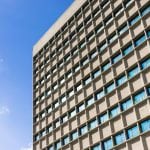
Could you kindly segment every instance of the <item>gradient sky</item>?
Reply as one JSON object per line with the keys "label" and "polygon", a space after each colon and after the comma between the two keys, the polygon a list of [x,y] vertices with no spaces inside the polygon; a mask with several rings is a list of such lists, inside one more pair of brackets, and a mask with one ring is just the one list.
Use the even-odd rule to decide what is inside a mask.
{"label": "gradient sky", "polygon": [[32,47],[37,41],[47,30],[72,2],[74,0],[0,0],[0,150],[31,150],[30,146],[32,141],[32,68]]}

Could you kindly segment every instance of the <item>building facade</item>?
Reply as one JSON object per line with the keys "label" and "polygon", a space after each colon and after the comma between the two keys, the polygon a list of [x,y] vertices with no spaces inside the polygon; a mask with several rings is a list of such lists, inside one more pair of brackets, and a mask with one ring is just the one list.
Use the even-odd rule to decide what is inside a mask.
{"label": "building facade", "polygon": [[33,150],[111,150],[150,150],[150,0],[75,0],[72,4],[66,11],[35,45],[33,49]]}

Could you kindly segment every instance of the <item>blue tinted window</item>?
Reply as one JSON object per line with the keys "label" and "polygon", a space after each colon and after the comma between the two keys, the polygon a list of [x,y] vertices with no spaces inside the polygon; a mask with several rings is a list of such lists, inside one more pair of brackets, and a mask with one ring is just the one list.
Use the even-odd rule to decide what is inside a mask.
{"label": "blue tinted window", "polygon": [[118,54],[118,55],[112,58],[112,62],[113,64],[117,62],[122,58],[122,54]]}
{"label": "blue tinted window", "polygon": [[97,71],[93,72],[93,78],[94,78],[98,77],[101,73],[100,70],[95,70]]}
{"label": "blue tinted window", "polygon": [[124,76],[119,77],[116,82],[117,84],[117,86],[119,86],[123,84],[123,83],[127,81],[127,79],[126,75],[122,75]]}
{"label": "blue tinted window", "polygon": [[130,44],[127,48],[123,49],[123,54],[126,55],[130,53],[132,50],[133,52],[133,46],[131,45]]}
{"label": "blue tinted window", "polygon": [[143,121],[140,125],[142,132],[145,132],[150,130],[150,119],[148,120]]}
{"label": "blue tinted window", "polygon": [[120,112],[120,110],[118,106],[116,107],[111,110],[110,111],[110,117],[114,117],[118,115]]}
{"label": "blue tinted window", "polygon": [[109,93],[115,89],[115,84],[113,83],[109,85],[106,87],[106,92]]}
{"label": "blue tinted window", "polygon": [[118,145],[122,143],[126,140],[125,135],[123,132],[115,136],[115,144]]}
{"label": "blue tinted window", "polygon": [[86,101],[87,106],[89,106],[93,104],[94,102],[94,98],[92,97]]}
{"label": "blue tinted window", "polygon": [[150,87],[148,87],[147,90],[148,95],[150,95]]}
{"label": "blue tinted window", "polygon": [[131,20],[129,22],[130,27],[131,26],[137,22],[139,19],[140,21],[140,16],[138,15],[136,16]]}
{"label": "blue tinted window", "polygon": [[120,35],[124,33],[124,32],[128,30],[128,26],[127,25],[123,26],[120,30],[119,28],[119,31],[118,31]]}
{"label": "blue tinted window", "polygon": [[55,143],[55,148],[56,150],[60,149],[61,145],[61,142],[60,141]]}
{"label": "blue tinted window", "polygon": [[129,139],[133,138],[139,135],[139,130],[137,126],[135,126],[127,130],[127,134],[128,138]]}
{"label": "blue tinted window", "polygon": [[150,6],[149,6],[145,8],[141,11],[141,15],[143,16],[149,13],[150,11]]}
{"label": "blue tinted window", "polygon": [[131,99],[129,99],[127,100],[121,104],[121,107],[123,111],[124,111],[130,108],[131,106],[132,108],[133,103]]}
{"label": "blue tinted window", "polygon": [[47,149],[50,150],[54,150],[54,148],[55,147],[51,146]]}
{"label": "blue tinted window", "polygon": [[113,146],[113,144],[112,139],[108,139],[110,140],[107,140],[103,142],[104,150],[110,150]]}
{"label": "blue tinted window", "polygon": [[104,50],[107,46],[107,43],[105,41],[100,47],[99,45],[99,50],[100,52]]}
{"label": "blue tinted window", "polygon": [[150,30],[146,32],[148,33],[147,34],[148,38],[150,37]]}
{"label": "blue tinted window", "polygon": [[142,91],[137,94],[133,96],[134,102],[136,104],[140,102],[144,99],[145,99],[146,95],[145,91]]}
{"label": "blue tinted window", "polygon": [[110,68],[111,64],[109,61],[107,64],[106,62],[106,64],[102,66],[102,71],[104,71]]}
{"label": "blue tinted window", "polygon": [[136,45],[134,46],[139,46],[141,44],[146,40],[146,36],[144,35],[140,37],[136,40],[135,40],[134,44]]}
{"label": "blue tinted window", "polygon": [[105,94],[103,90],[97,93],[96,94],[96,100],[98,100],[104,96]]}
{"label": "blue tinted window", "polygon": [[88,129],[87,130],[87,126],[84,126],[80,128],[80,134],[82,135],[86,133],[87,133]]}
{"label": "blue tinted window", "polygon": [[63,145],[65,145],[69,143],[69,137],[68,136],[64,138],[63,141]]}
{"label": "blue tinted window", "polygon": [[144,69],[150,66],[150,58],[147,58],[147,59],[141,62],[141,68]]}
{"label": "blue tinted window", "polygon": [[100,116],[100,123],[102,123],[106,122],[109,118],[108,119],[108,114],[106,113]]}
{"label": "blue tinted window", "polygon": [[94,146],[90,149],[93,150],[101,150],[101,148],[99,144]]}
{"label": "blue tinted window", "polygon": [[78,131],[73,131],[75,132],[71,133],[71,140],[74,140],[78,138]]}
{"label": "blue tinted window", "polygon": [[138,67],[136,67],[134,68],[128,72],[129,79],[130,78],[131,78],[135,76],[135,75],[139,73],[139,71],[140,71]]}
{"label": "blue tinted window", "polygon": [[89,123],[89,128],[90,130],[97,127],[98,123],[96,119],[90,122]]}

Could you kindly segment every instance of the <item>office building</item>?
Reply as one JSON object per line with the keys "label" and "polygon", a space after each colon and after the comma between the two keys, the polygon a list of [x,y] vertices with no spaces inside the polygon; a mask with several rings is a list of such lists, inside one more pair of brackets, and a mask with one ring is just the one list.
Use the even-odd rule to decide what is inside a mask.
{"label": "office building", "polygon": [[35,45],[33,49],[33,150],[111,150],[150,150],[150,0],[75,0],[72,4],[66,11],[44,35]]}

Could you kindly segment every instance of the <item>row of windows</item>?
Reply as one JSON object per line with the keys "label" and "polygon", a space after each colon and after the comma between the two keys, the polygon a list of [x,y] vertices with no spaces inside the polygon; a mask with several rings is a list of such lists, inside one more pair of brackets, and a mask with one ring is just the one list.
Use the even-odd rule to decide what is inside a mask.
{"label": "row of windows", "polygon": [[[92,75],[83,79],[83,85],[85,85],[93,79],[91,78],[94,78],[101,74],[104,70],[105,71],[111,67],[111,65],[115,64],[116,63],[120,60],[125,56],[129,54],[134,49],[134,45],[131,44],[126,47],[126,48],[122,50],[122,53],[116,53],[118,54],[114,56],[109,60],[105,62],[107,63],[102,64],[101,68],[99,69],[101,70],[98,70],[92,73]],[[45,98],[51,94],[52,90],[53,90],[53,91],[57,89],[59,85],[63,84],[65,82],[65,78],[60,78],[59,83],[60,84],[54,83],[51,88],[48,88],[45,92],[41,94],[39,98],[40,100],[44,100]],[[143,43],[146,39],[146,37],[147,36],[143,35],[141,36],[137,39],[134,42],[136,46],[138,46]],[[76,87],[75,85],[75,89],[74,91],[72,87],[72,90],[69,90],[69,92],[67,92],[67,95],[70,95],[69,93],[71,92],[71,96],[73,93],[74,95],[74,92],[78,91],[79,88],[82,88],[82,84],[80,82],[80,84],[78,83]],[[71,71],[66,73],[66,79],[70,78],[70,76],[71,78],[73,74]],[[73,67],[73,72],[76,73],[79,69],[80,71],[80,67],[78,64],[74,69]],[[90,54],[90,58],[92,59],[99,53],[95,53],[97,52],[96,50],[94,54],[93,52],[91,56]],[[129,77],[132,77],[133,75],[133,73],[132,72],[135,72],[139,70],[135,68],[136,69],[129,73]],[[85,59],[84,63],[81,64],[86,65],[89,61],[89,59]],[[39,100],[37,99],[34,104],[35,105],[39,103]],[[149,37],[149,35],[150,31],[147,31],[148,39]],[[150,64],[145,62],[145,65],[148,64],[146,65]],[[44,82],[44,80],[42,80],[42,85]],[[64,96],[61,97],[64,98]],[[64,93],[63,95],[65,95]],[[142,69],[142,66],[141,67]]]}
{"label": "row of windows", "polygon": [[[45,79],[51,78],[50,77],[51,73],[57,73],[55,72],[59,69],[58,68],[62,67],[64,63],[65,62],[70,60],[71,59],[71,55],[68,55],[64,57],[64,62],[62,60],[59,64],[58,62],[58,66],[51,69],[51,71],[50,71],[46,74]],[[110,36],[110,39],[108,36],[108,42],[107,41],[103,42],[102,43],[99,47],[99,51],[103,51],[108,45],[107,43],[110,43],[117,39],[118,38],[117,34],[114,34]],[[88,57],[91,58],[93,58],[96,54],[97,56],[97,51],[95,51],[88,55],[87,58],[85,58],[81,61],[80,66],[85,65],[83,64],[87,64],[85,63],[88,62]],[[119,35],[125,33],[123,32],[127,31],[128,27],[126,23],[125,25],[124,25],[118,30],[119,34]],[[137,40],[136,40],[134,45],[137,46],[141,44],[142,40],[144,41],[146,37],[144,36],[142,36],[142,37]],[[44,78],[43,78],[38,82],[40,83],[36,83],[34,87],[34,89],[37,89],[39,86],[40,85],[44,83]],[[135,17],[131,20],[130,19],[129,24],[133,25],[133,21],[134,23],[138,20],[134,18],[138,18],[136,17],[140,18],[140,16],[137,16]],[[148,8],[147,6],[144,10],[143,9],[141,13],[146,11],[147,13],[149,9],[149,13],[150,11],[150,5]],[[79,51],[76,49],[72,52],[74,52],[73,55],[77,53]],[[82,47],[86,45],[87,44],[83,42],[80,47]],[[68,73],[64,76],[67,78],[69,78],[66,76],[68,76],[72,73]],[[56,89],[57,85],[55,85],[55,84],[58,84],[56,83],[55,82],[54,86]],[[44,66],[45,65],[42,65],[42,69]],[[130,23],[131,21],[132,23],[132,24]],[[64,78],[63,76],[62,80]],[[144,14],[146,14],[145,12]],[[71,72],[70,70],[69,72]]]}
{"label": "row of windows", "polygon": [[[100,143],[102,144],[93,145],[95,146],[91,147],[91,150],[109,150],[113,148],[113,147],[123,143],[127,140],[134,138],[139,135],[140,135],[140,133],[146,132],[150,131],[150,119],[147,119],[139,123],[137,124],[139,125],[135,125],[122,131],[121,131],[112,137],[105,140]],[[97,120],[95,120],[90,123],[89,124],[89,129],[85,126],[81,128],[80,128],[79,132],[77,131],[75,131],[68,136],[64,137],[60,142],[60,140],[56,142],[47,149],[49,150],[57,150],[61,148],[61,147],[70,143],[70,141],[77,139],[79,136],[84,134],[88,132],[88,130],[92,130],[94,128],[98,126]]]}
{"label": "row of windows", "polygon": [[[86,105],[92,104],[95,100],[96,98],[96,100],[100,99],[106,95],[107,94],[111,92],[116,89],[116,87],[120,86],[121,85],[127,81],[127,80],[132,78],[140,72],[140,68],[137,66],[135,66],[126,73],[128,74],[123,73],[114,81],[116,82],[109,82],[112,84],[109,84],[103,87],[100,91],[96,93],[94,97],[92,97],[86,101]],[[63,95],[60,99],[60,101],[56,101],[51,105],[46,108],[46,111],[42,111],[40,114],[40,117],[43,118],[48,114],[52,112],[53,110],[57,108],[63,103],[70,97],[74,95],[76,93],[72,90],[68,93],[68,97],[64,96]],[[146,58],[140,62],[140,65],[142,70],[147,68],[150,67],[150,58]],[[85,81],[85,85],[90,83],[92,80],[91,78],[87,78]],[[82,108],[85,108],[85,104],[84,103],[80,105],[77,110],[80,112],[81,107]],[[100,72],[98,71],[94,73],[93,76],[94,77],[96,78],[97,77],[100,75]],[[77,92],[82,89],[82,85],[80,84],[77,88],[76,90]],[[39,117],[37,115],[34,120],[35,122],[39,121]],[[74,108],[73,112],[71,110],[71,113],[74,113],[75,115],[76,111]],[[94,98],[95,96],[95,99]]]}
{"label": "row of windows", "polygon": [[150,131],[150,119],[148,119],[144,121],[139,124],[139,126],[137,125],[132,126],[131,128],[127,129],[124,131],[122,131],[116,135],[115,135],[111,138],[106,139],[108,140],[103,141],[101,145],[99,144],[96,145],[91,148],[91,150],[102,150],[102,147],[105,150],[109,150],[113,148],[113,146],[114,146],[124,143],[126,140],[131,139],[139,135],[140,133],[141,131],[141,133],[145,132]]}
{"label": "row of windows", "polygon": [[[98,115],[98,119],[94,119],[94,121],[90,121],[88,127],[86,124],[85,126],[80,128],[80,135],[82,135],[87,132],[89,126],[89,129],[92,129],[94,128],[99,124],[97,123],[101,124],[118,115],[122,112],[125,111],[131,107],[135,104],[137,104],[144,100],[147,96],[148,95],[146,94],[150,95],[150,87],[148,87],[147,90],[147,94],[145,90],[142,90],[135,94],[130,97],[129,97],[122,102],[121,101],[120,105],[117,105],[112,108],[108,110],[104,113],[99,116]],[[87,101],[87,105],[85,107],[84,103],[79,105],[77,108],[77,109],[78,110],[74,109],[72,111],[65,115],[61,118],[56,121],[53,125],[49,125],[49,127],[45,130],[41,131],[41,133],[35,136],[35,141],[39,140],[39,138],[41,138],[47,134],[51,132],[56,128],[60,126],[60,124],[65,123],[70,118],[76,115],[77,112],[81,112],[82,111],[87,107],[94,103],[94,99],[92,98]]]}
{"label": "row of windows", "polygon": [[[97,33],[101,31],[104,27],[101,22],[101,26],[100,24],[98,28],[97,26],[95,32]],[[85,41],[89,41],[93,36],[94,38],[94,33],[90,33],[87,37]],[[106,21],[103,22],[106,24],[107,24],[112,21],[112,18],[111,20],[109,16],[109,21],[107,18]],[[79,48],[81,48],[85,45],[84,41],[82,44],[82,41],[79,45]],[[64,64],[62,63],[67,61],[66,60],[65,58],[64,61],[62,59],[58,65],[58,69],[59,68],[59,64]],[[123,9],[119,9],[118,11],[117,9],[117,14],[123,11],[121,10]],[[110,42],[114,40],[116,36],[114,37],[110,37],[113,39],[110,39]],[[45,65],[40,65],[41,70],[44,66]],[[68,54],[64,57],[71,57],[71,55],[69,56]],[[83,26],[84,25],[80,26],[80,30],[82,28],[83,30]],[[53,52],[53,55],[50,57],[54,57],[55,56]],[[118,31],[120,35],[120,33],[123,31]],[[50,60],[48,59],[47,59],[46,62]],[[69,42],[64,42],[67,43]]]}
{"label": "row of windows", "polygon": [[[97,13],[100,12],[100,9],[99,6],[95,10],[93,10],[93,14],[92,15],[93,15],[93,17],[96,16]],[[132,2],[131,0],[130,1],[126,1],[124,2],[124,5],[126,7],[128,6],[128,4],[130,4]],[[54,40],[54,38],[52,38],[53,39],[53,41],[56,41],[56,40],[59,36],[58,36],[59,34],[58,33],[62,33],[60,31],[58,33],[56,33],[56,39]],[[46,49],[51,46],[49,44],[46,44],[45,49]],[[65,25],[65,28],[63,26],[62,31],[64,31],[67,26],[67,24]],[[74,18],[73,19],[71,18],[71,21],[68,22],[72,23],[74,21]],[[36,60],[37,59],[37,56],[34,57],[34,60]],[[109,1],[104,1],[104,4],[107,4],[107,3],[105,3],[105,2],[109,2]],[[54,43],[50,40],[49,43]],[[79,12],[78,15],[75,15],[76,17],[79,16]],[[101,6],[101,3],[100,5],[102,9],[103,6]],[[41,52],[38,53],[41,54]],[[88,9],[89,10],[89,8]],[[89,17],[89,16],[87,18]],[[105,6],[105,5],[104,5]],[[51,41],[51,42],[50,42]]]}

